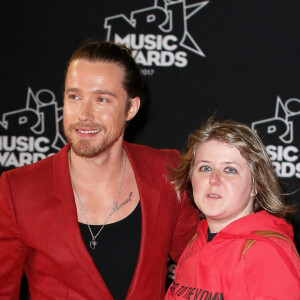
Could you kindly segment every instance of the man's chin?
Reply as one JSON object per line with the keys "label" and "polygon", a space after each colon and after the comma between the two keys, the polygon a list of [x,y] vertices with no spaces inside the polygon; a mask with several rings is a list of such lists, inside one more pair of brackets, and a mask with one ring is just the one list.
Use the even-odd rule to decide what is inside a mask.
{"label": "man's chin", "polygon": [[76,149],[72,148],[72,149],[77,156],[84,158],[92,158],[97,156],[103,152],[88,151],[80,150],[79,151]]}
{"label": "man's chin", "polygon": [[91,158],[95,157],[99,155],[105,151],[107,147],[104,145],[93,146],[88,143],[84,141],[83,143],[82,141],[75,144],[71,143],[70,143],[72,151],[78,156],[80,157],[87,158]]}

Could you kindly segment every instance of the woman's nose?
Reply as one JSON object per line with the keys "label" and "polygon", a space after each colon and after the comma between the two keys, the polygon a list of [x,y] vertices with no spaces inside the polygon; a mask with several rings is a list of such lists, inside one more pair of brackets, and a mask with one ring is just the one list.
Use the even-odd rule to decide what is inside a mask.
{"label": "woman's nose", "polygon": [[210,184],[213,185],[220,185],[221,183],[221,178],[217,172],[213,171],[211,174],[210,178],[209,179]]}

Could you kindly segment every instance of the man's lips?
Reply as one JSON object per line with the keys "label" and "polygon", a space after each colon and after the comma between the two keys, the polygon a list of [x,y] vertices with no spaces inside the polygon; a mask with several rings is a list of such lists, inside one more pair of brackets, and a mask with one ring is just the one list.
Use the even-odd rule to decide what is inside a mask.
{"label": "man's lips", "polygon": [[100,129],[76,129],[77,132],[84,134],[94,134],[100,132]]}
{"label": "man's lips", "polygon": [[76,131],[78,136],[82,138],[88,138],[96,136],[101,130],[100,128],[75,128],[75,132]]}

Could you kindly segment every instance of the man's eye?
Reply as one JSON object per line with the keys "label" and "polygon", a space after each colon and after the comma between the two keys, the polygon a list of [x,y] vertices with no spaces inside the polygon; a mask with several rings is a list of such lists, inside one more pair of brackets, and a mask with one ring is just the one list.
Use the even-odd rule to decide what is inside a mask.
{"label": "man's eye", "polygon": [[235,168],[231,167],[227,167],[227,169],[226,167],[224,171],[229,174],[233,174],[238,172],[237,171]]}
{"label": "man's eye", "polygon": [[76,95],[70,94],[72,95],[69,95],[70,100],[71,99],[76,100],[80,99],[80,97]]}
{"label": "man's eye", "polygon": [[207,172],[211,171],[211,167],[204,165],[206,166],[201,166],[199,169],[199,171],[203,172]]}
{"label": "man's eye", "polygon": [[105,103],[103,102],[107,102],[109,101],[105,98],[102,97],[98,98],[98,102]]}

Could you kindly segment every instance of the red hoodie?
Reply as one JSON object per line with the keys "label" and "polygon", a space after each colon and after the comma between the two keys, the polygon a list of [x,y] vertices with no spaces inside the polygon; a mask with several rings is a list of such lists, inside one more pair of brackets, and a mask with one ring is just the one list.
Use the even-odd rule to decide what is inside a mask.
{"label": "red hoodie", "polygon": [[[179,260],[175,273],[175,280],[168,289],[165,300],[176,299],[205,300],[236,299],[242,300],[251,299],[265,299],[300,300],[300,262],[299,257],[289,242],[277,237],[265,237],[253,235],[253,231],[264,230],[277,231],[293,241],[293,227],[280,218],[275,217],[264,211],[260,212],[251,214],[233,222],[227,226],[216,235],[212,241],[207,242],[207,231],[208,225],[206,219],[200,222],[197,229],[197,237],[189,243]],[[257,241],[241,256],[243,249],[247,239],[256,239]]]}

